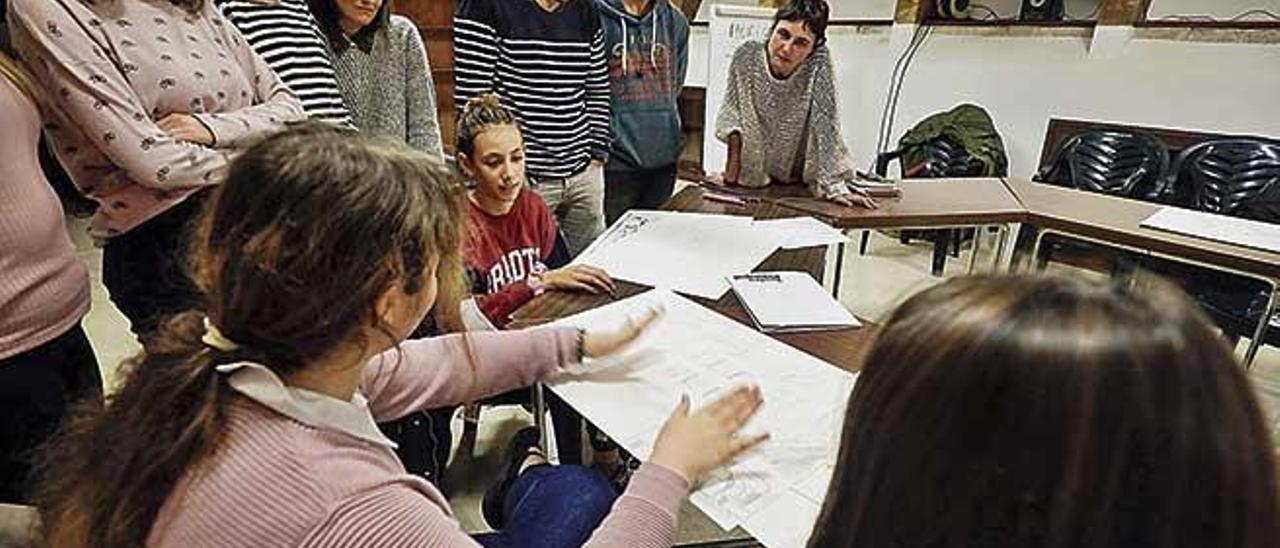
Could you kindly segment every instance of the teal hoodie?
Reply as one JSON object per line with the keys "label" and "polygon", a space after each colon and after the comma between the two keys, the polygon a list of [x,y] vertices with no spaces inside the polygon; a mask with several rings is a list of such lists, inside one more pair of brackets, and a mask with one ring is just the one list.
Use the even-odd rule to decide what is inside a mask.
{"label": "teal hoodie", "polygon": [[678,99],[685,80],[688,58],[689,25],[686,17],[666,0],[650,0],[649,10],[640,16],[633,16],[626,11],[621,0],[594,0],[599,7],[605,35],[612,96],[612,131],[614,138],[607,171],[620,171],[663,167],[676,163],[682,147],[682,134],[678,106]]}

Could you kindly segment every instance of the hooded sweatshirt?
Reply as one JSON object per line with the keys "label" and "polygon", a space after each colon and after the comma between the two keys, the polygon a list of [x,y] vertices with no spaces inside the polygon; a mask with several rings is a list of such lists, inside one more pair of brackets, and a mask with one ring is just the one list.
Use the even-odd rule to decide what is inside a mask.
{"label": "hooded sweatshirt", "polygon": [[689,24],[683,13],[673,7],[668,0],[651,0],[645,12],[638,16],[632,15],[623,7],[623,0],[595,0],[600,8],[602,26],[605,31],[612,106],[611,128],[614,138],[607,171],[618,171],[656,168],[675,164],[681,151],[682,137],[678,99],[685,80],[688,56]]}

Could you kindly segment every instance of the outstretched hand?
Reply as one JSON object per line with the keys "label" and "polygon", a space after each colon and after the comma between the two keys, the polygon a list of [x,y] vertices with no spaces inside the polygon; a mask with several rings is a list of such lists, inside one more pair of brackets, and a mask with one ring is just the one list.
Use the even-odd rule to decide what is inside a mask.
{"label": "outstretched hand", "polygon": [[621,329],[605,332],[587,332],[583,339],[583,357],[597,358],[615,353],[645,333],[662,314],[664,310],[660,308],[654,308],[638,319],[629,318],[626,325]]}
{"label": "outstretched hand", "polygon": [[739,431],[756,413],[763,403],[763,396],[757,386],[741,386],[692,413],[688,396],[684,395],[677,407],[658,434],[650,461],[675,471],[692,484],[717,468],[726,464],[768,439],[769,435],[765,433],[748,436],[738,436]]}

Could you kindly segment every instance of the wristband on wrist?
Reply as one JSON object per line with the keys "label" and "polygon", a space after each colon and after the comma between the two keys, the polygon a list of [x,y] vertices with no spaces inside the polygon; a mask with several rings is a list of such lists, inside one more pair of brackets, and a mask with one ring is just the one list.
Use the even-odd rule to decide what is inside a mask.
{"label": "wristband on wrist", "polygon": [[585,342],[586,330],[579,328],[576,335],[577,341],[577,363],[581,364],[585,358]]}
{"label": "wristband on wrist", "polygon": [[525,283],[532,291],[535,297],[542,294],[546,290],[541,273],[531,273],[526,278]]}

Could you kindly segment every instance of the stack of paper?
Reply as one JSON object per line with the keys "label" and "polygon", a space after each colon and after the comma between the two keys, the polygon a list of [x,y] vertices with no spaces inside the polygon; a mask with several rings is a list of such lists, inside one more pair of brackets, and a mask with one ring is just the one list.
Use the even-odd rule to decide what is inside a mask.
{"label": "stack of paper", "polygon": [[589,246],[574,262],[603,268],[616,278],[713,299],[720,298],[728,288],[727,278],[734,274],[751,271],[779,247],[779,236],[773,232],[757,230],[750,217],[689,213],[633,210],[627,213]]}
{"label": "stack of paper", "polygon": [[736,275],[730,279],[731,287],[760,331],[771,332],[839,329],[861,326],[860,322],[807,273],[801,272],[765,272],[752,274]]}
{"label": "stack of paper", "polygon": [[833,468],[845,407],[855,376],[669,292],[655,290],[565,319],[557,323],[595,329],[621,327],[629,317],[639,317],[655,305],[665,308],[666,313],[645,335],[617,355],[588,364],[590,373],[557,379],[551,389],[635,456],[642,459],[649,457],[655,437],[683,394],[689,394],[695,409],[735,386],[752,383],[761,387],[765,402],[757,416],[747,425],[745,432],[768,431],[772,437],[756,450],[706,480],[691,497],[692,502],[725,529],[741,525],[771,548],[802,546],[812,528]]}

